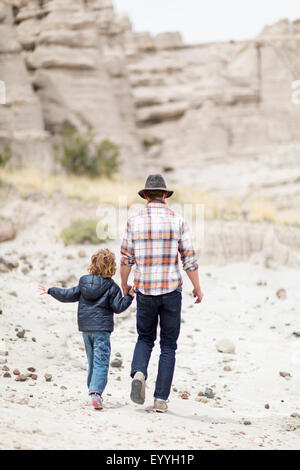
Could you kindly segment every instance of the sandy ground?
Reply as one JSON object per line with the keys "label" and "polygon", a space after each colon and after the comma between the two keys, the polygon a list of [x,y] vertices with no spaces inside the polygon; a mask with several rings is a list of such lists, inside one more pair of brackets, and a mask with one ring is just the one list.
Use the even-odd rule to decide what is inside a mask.
{"label": "sandy ground", "polygon": [[[4,378],[2,370],[0,377],[1,404],[0,413],[0,449],[300,449],[300,418],[291,417],[291,413],[300,413],[300,338],[292,334],[300,329],[299,306],[300,301],[299,278],[297,271],[282,267],[273,271],[251,263],[240,263],[219,267],[200,265],[200,274],[205,297],[202,304],[194,306],[188,279],[184,281],[182,328],[178,349],[176,370],[167,415],[153,414],[153,392],[159,347],[157,343],[150,363],[146,402],[143,407],[130,403],[130,363],[136,338],[135,327],[135,306],[116,318],[116,326],[112,338],[112,360],[120,352],[123,362],[122,368],[110,368],[109,382],[104,395],[106,408],[100,413],[91,409],[85,383],[87,367],[82,339],[76,325],[76,304],[61,304],[47,296],[40,297],[37,288],[39,281],[54,285],[64,280],[68,286],[75,284],[79,276],[85,273],[89,257],[96,247],[84,246],[85,257],[78,256],[79,247],[64,247],[57,239],[60,228],[72,214],[80,217],[83,208],[72,201],[67,207],[58,200],[25,201],[15,199],[1,203],[1,214],[9,216],[18,223],[19,231],[16,240],[1,244],[0,253],[5,259],[19,262],[19,267],[5,274],[0,274],[1,309],[0,322],[0,349],[8,352],[6,365],[12,370],[17,368],[26,374],[28,367],[34,367],[38,376],[37,381],[15,382],[15,376]],[[236,354],[223,354],[217,351],[216,342],[226,337],[235,343]],[[212,400],[197,395],[210,386],[216,395]],[[279,299],[275,293],[280,288],[286,289],[287,299]],[[16,327],[27,329],[24,339],[16,337]],[[92,205],[84,210],[85,215],[94,214],[95,209]],[[118,242],[109,242],[108,246],[118,253]],[[279,375],[279,371],[290,372],[291,378],[284,378]],[[29,262],[32,266],[27,275],[21,271]],[[45,382],[44,373],[52,374],[52,382]],[[181,399],[182,392],[188,392],[188,399]],[[2,369],[5,356],[0,356]]]}

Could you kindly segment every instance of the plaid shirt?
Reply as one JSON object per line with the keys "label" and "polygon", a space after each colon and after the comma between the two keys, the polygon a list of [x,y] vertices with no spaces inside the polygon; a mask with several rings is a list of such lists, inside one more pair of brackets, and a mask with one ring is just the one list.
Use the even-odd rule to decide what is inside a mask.
{"label": "plaid shirt", "polygon": [[176,290],[182,283],[178,260],[178,252],[180,253],[184,271],[196,270],[198,266],[188,227],[182,218],[176,215],[164,202],[152,201],[147,204],[143,210],[128,219],[126,228],[121,247],[121,265],[136,265],[134,284],[138,291],[146,295],[158,295],[167,293]]}

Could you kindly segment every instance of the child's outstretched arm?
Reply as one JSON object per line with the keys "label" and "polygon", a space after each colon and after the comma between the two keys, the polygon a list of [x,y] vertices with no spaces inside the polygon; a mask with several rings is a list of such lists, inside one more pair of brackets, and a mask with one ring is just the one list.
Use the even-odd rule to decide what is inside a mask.
{"label": "child's outstretched arm", "polygon": [[56,299],[62,302],[75,302],[79,301],[80,295],[79,285],[72,288],[66,289],[55,287],[48,288],[45,286],[40,286],[41,294],[43,294],[47,293]]}
{"label": "child's outstretched arm", "polygon": [[110,289],[110,305],[112,309],[115,313],[121,313],[127,309],[131,304],[133,299],[133,295],[127,295],[123,297],[122,292],[120,288],[117,284],[114,283],[112,287]]}

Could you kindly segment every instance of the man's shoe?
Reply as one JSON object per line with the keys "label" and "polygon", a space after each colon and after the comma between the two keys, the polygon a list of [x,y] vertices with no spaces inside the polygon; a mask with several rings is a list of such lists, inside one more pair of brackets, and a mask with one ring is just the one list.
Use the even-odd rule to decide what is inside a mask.
{"label": "man's shoe", "polygon": [[103,408],[103,399],[99,394],[95,393],[91,395],[92,403],[94,409],[98,410],[102,410]]}
{"label": "man's shoe", "polygon": [[154,411],[156,412],[163,413],[167,411],[168,409],[167,401],[162,399],[156,398],[154,400]]}
{"label": "man's shoe", "polygon": [[143,373],[141,372],[136,372],[133,378],[131,386],[131,392],[130,397],[133,402],[137,404],[144,404],[145,400],[145,377]]}

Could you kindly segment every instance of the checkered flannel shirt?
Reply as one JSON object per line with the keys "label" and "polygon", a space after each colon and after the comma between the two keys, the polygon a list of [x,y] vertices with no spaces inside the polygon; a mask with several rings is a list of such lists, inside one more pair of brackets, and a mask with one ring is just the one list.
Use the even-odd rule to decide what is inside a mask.
{"label": "checkered flannel shirt", "polygon": [[134,284],[138,291],[146,295],[161,295],[178,289],[182,282],[178,260],[178,253],[180,253],[184,271],[189,271],[196,270],[198,266],[189,230],[184,220],[178,216],[168,207],[166,203],[156,201],[152,201],[147,204],[143,210],[128,219],[126,228],[121,247],[121,265],[136,266]]}

